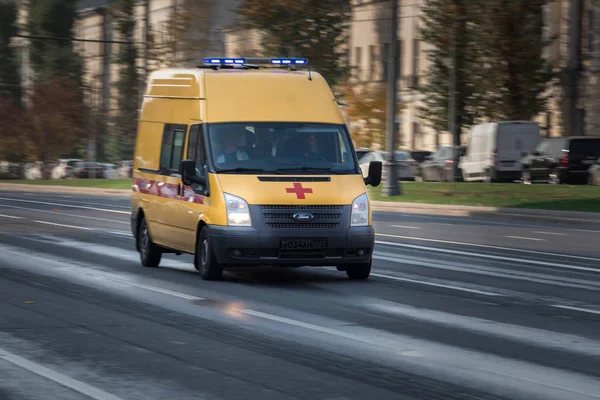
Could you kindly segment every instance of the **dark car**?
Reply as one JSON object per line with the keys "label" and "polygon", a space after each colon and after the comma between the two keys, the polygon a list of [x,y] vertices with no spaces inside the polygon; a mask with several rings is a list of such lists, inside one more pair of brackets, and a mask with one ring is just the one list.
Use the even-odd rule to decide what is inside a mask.
{"label": "dark car", "polygon": [[600,136],[579,136],[573,137],[548,138],[541,141],[533,152],[524,157],[521,161],[521,179],[523,183],[542,182],[547,182],[555,184],[566,183],[587,183],[590,168],[600,156]]}
{"label": "dark car", "polygon": [[372,151],[368,148],[359,148],[355,150],[357,157],[358,160],[360,161],[361,158],[368,153]]}
{"label": "dark car", "polygon": [[[431,155],[425,157],[425,160],[419,165],[417,175],[417,180],[428,181],[437,181],[448,182],[452,181],[453,164],[459,160],[466,152],[466,146],[458,146],[454,152],[452,146],[440,146],[436,152]],[[457,180],[462,180],[461,176],[457,176]]]}
{"label": "dark car", "polygon": [[419,150],[408,150],[408,151],[412,158],[418,162],[420,164],[424,162],[429,155],[430,157],[432,153],[431,151]]}
{"label": "dark car", "polygon": [[85,179],[92,177],[97,178],[105,178],[105,170],[103,165],[99,163],[95,162],[79,162],[74,165],[72,172],[74,178]]}

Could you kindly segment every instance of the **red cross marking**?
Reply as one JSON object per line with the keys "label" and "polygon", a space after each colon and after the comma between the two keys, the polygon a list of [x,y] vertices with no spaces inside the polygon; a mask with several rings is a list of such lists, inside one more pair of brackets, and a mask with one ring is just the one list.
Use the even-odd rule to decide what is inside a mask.
{"label": "red cross marking", "polygon": [[293,186],[295,187],[291,188],[286,188],[286,192],[289,193],[295,193],[297,197],[297,199],[306,199],[305,194],[306,193],[313,193],[312,189],[310,188],[303,188],[301,183],[294,183]]}

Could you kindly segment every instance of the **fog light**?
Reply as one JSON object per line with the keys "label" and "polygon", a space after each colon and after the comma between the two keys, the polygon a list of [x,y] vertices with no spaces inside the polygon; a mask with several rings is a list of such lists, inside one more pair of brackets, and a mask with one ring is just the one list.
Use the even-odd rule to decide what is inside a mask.
{"label": "fog light", "polygon": [[240,257],[242,255],[242,251],[238,249],[235,249],[231,251],[231,254],[236,257]]}
{"label": "fog light", "polygon": [[358,249],[357,254],[358,256],[362,256],[366,254],[364,253],[366,253],[364,249]]}

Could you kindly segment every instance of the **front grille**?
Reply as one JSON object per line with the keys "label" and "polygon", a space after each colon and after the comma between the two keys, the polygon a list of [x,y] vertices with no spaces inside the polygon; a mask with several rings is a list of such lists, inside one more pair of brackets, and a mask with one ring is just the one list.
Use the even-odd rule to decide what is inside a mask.
{"label": "front grille", "polygon": [[328,210],[339,210],[343,209],[343,205],[260,205],[260,207],[263,212],[267,211],[276,210],[288,210],[299,211],[297,210],[305,211]]}
{"label": "front grille", "polygon": [[339,223],[267,223],[266,225],[271,228],[280,229],[313,229],[322,228],[331,229],[339,227]]}
{"label": "front grille", "polygon": [[[279,229],[334,229],[340,226],[342,219],[342,211],[345,206],[339,205],[260,205],[260,209],[265,223],[268,228]],[[308,212],[312,214],[314,218],[309,221],[301,222],[294,220],[293,215],[299,212]]]}

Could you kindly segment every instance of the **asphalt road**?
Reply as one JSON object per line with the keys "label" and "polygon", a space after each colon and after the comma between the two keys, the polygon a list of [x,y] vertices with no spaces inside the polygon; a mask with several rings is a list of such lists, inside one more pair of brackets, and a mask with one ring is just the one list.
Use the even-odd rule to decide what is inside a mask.
{"label": "asphalt road", "polygon": [[168,255],[157,269],[142,268],[129,231],[129,204],[127,198],[0,192],[0,399],[162,399],[424,399],[428,400],[479,399],[600,399],[600,229],[582,225],[558,225],[517,221],[375,213],[377,244],[372,278],[365,282],[348,281],[344,272],[323,268],[278,269],[266,268],[226,272],[223,282],[202,281],[192,265],[191,256]]}

